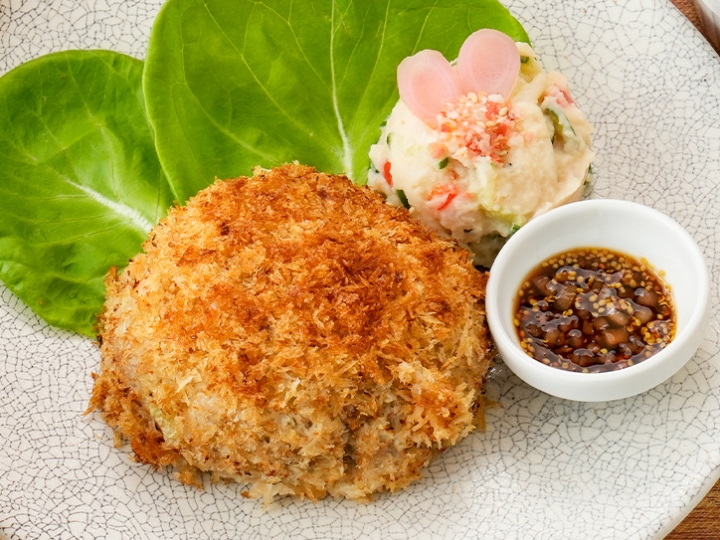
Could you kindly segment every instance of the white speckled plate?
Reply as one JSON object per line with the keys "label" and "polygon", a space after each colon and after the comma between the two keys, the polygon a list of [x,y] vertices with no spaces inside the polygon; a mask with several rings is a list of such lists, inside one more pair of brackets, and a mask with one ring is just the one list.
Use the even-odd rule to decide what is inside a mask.
{"label": "white speckled plate", "polygon": [[[712,486],[720,474],[720,331],[718,279],[720,268],[720,59],[687,20],[666,0],[513,0],[508,6],[526,27],[546,67],[566,73],[578,100],[598,129],[595,137],[597,182],[593,196],[635,200],[667,212],[689,230],[705,252],[713,277],[711,327],[696,357],[668,382],[638,397],[604,404],[582,404],[558,400],[531,389],[499,365],[488,384],[489,397],[499,404],[487,412],[487,433],[475,433],[433,462],[422,481],[395,495],[384,495],[367,505],[331,500],[318,503],[282,500],[263,512],[260,502],[243,500],[236,485],[207,485],[205,491],[183,486],[168,474],[133,462],[127,449],[114,449],[110,432],[95,416],[83,417],[91,385],[90,372],[99,366],[98,350],[90,341],[46,326],[0,285],[0,537],[27,539],[315,538],[572,539],[660,539],[677,524]],[[41,54],[71,48],[108,48],[142,57],[160,0],[0,0],[0,73]]]}

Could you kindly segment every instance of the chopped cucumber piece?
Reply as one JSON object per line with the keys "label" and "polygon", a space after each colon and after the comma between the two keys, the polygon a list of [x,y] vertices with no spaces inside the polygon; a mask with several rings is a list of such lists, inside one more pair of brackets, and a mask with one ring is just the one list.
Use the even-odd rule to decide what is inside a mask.
{"label": "chopped cucumber piece", "polygon": [[410,209],[410,205],[406,196],[406,195],[403,190],[396,190],[396,193],[402,204],[404,208],[409,209]]}
{"label": "chopped cucumber piece", "polygon": [[554,132],[552,139],[553,145],[557,139],[567,148],[572,147],[578,148],[582,147],[583,143],[582,139],[576,133],[570,121],[563,111],[558,107],[551,106],[544,109],[543,112],[553,126]]}

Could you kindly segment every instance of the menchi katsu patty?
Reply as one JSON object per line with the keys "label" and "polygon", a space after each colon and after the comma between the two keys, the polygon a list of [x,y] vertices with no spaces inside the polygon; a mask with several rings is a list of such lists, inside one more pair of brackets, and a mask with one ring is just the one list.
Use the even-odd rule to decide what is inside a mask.
{"label": "menchi katsu patty", "polygon": [[306,166],[287,165],[271,170],[257,170],[254,176],[216,182],[181,207],[176,207],[152,230],[143,250],[121,274],[112,269],[106,280],[107,296],[99,327],[102,362],[90,403],[116,431],[119,440],[129,441],[138,460],[156,466],[175,465],[183,482],[196,484],[198,471],[210,471],[215,479],[233,479],[249,486],[248,496],[270,500],[279,495],[297,495],[315,500],[329,495],[365,501],[374,492],[400,489],[420,477],[420,470],[440,451],[467,436],[481,412],[482,386],[493,356],[484,314],[485,275],[472,266],[468,252],[424,227],[403,209],[391,207],[373,190],[353,185],[346,177],[321,174]]}

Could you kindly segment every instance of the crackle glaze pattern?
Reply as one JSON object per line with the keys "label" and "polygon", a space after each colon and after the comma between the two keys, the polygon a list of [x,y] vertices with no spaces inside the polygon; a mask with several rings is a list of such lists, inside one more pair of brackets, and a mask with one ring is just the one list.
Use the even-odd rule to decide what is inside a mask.
{"label": "crackle glaze pattern", "polygon": [[[134,463],[127,448],[114,449],[110,432],[95,415],[83,416],[91,386],[90,372],[99,368],[99,352],[90,341],[46,326],[0,285],[0,538],[25,539],[315,538],[569,539],[661,539],[691,508],[720,476],[720,321],[717,277],[720,263],[720,60],[701,36],[667,0],[512,0],[508,5],[528,31],[547,69],[560,69],[570,80],[576,97],[597,128],[593,145],[598,152],[594,196],[634,200],[667,212],[689,230],[704,250],[713,278],[710,329],[696,357],[671,380],[636,398],[601,404],[580,404],[549,397],[524,385],[501,364],[493,370],[487,394],[497,405],[487,411],[487,432],[473,434],[432,463],[421,481],[397,495],[384,495],[367,505],[331,500],[318,503],[282,499],[264,512],[260,503],[239,497],[240,486],[206,484],[204,491],[183,486],[168,473]],[[99,0],[6,0],[0,3],[0,74],[40,54],[72,48],[109,48],[142,58],[159,1]]]}

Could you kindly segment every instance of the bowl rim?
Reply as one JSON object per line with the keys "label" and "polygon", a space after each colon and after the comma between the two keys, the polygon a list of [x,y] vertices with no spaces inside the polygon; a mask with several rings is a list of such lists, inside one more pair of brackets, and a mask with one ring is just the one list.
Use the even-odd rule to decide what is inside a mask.
{"label": "bowl rim", "polygon": [[[682,367],[693,355],[703,338],[710,302],[710,276],[703,253],[691,235],[678,223],[670,217],[654,208],[630,201],[614,199],[591,199],[571,203],[552,210],[531,220],[509,239],[498,255],[490,270],[486,295],[486,308],[489,326],[498,350],[510,369],[529,384],[548,393],[562,397],[558,392],[547,390],[547,384],[538,385],[536,380],[527,380],[528,376],[540,378],[551,378],[555,381],[553,386],[561,385],[591,387],[600,383],[605,386],[628,379],[643,378],[650,372],[659,370],[668,375],[646,388],[642,387],[638,392],[630,393],[625,397],[646,391],[667,379]],[[520,252],[516,248],[548,226],[585,212],[610,209],[616,213],[632,213],[644,220],[654,221],[674,229],[686,250],[692,274],[699,292],[697,300],[688,314],[687,319],[671,343],[659,352],[646,360],[617,371],[584,373],[567,371],[544,364],[531,357],[520,348],[516,332],[509,335],[505,321],[501,320],[500,291],[503,285],[502,270],[516,263]],[[548,256],[537,261],[523,262],[521,274],[525,276]],[[555,253],[583,247],[606,247],[617,250],[611,246],[598,246],[593,241],[591,246],[570,243]],[[692,347],[693,354],[684,359],[682,353],[687,347]],[[512,296],[516,292],[518,284],[512,286]],[[581,401],[606,401],[594,398]],[[508,352],[512,354],[511,358],[505,358]],[[621,399],[621,397],[611,397],[607,399]]]}

